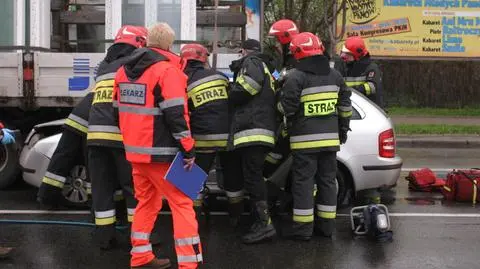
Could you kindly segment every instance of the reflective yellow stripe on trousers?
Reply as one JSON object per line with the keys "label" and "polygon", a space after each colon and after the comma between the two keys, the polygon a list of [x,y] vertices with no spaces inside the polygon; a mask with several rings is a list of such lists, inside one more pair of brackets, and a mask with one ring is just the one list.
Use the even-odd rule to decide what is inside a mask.
{"label": "reflective yellow stripe on trousers", "polygon": [[101,226],[107,225],[111,225],[115,224],[116,220],[115,210],[108,210],[106,211],[95,211],[95,224]]}
{"label": "reflective yellow stripe on trousers", "polygon": [[243,144],[255,142],[262,142],[270,144],[274,144],[274,132],[266,129],[255,128],[257,129],[250,129],[238,132],[234,134],[234,146],[237,146]]}
{"label": "reflective yellow stripe on trousers", "polygon": [[304,149],[315,148],[330,147],[339,146],[340,144],[338,133],[323,133],[319,134],[303,135],[295,136],[291,136],[290,141],[291,149]]}
{"label": "reflective yellow stripe on trousers", "polygon": [[310,209],[293,209],[293,221],[301,223],[309,223],[314,221],[314,209],[312,208]]}
{"label": "reflective yellow stripe on trousers", "polygon": [[316,205],[317,209],[317,216],[321,218],[328,219],[335,219],[336,217],[336,206],[328,205],[322,205],[318,204]]}

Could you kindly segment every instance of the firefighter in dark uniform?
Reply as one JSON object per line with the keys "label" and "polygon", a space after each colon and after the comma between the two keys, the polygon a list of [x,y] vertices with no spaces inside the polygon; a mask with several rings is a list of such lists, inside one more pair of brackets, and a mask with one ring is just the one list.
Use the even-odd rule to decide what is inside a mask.
{"label": "firefighter in dark uniform", "polygon": [[[266,186],[262,175],[264,162],[267,154],[274,147],[275,117],[275,100],[274,81],[271,75],[271,70],[265,62],[266,57],[261,53],[260,41],[249,39],[242,44],[242,58],[233,62],[229,67],[234,73],[234,81],[229,90],[229,100],[232,115],[230,129],[229,146],[234,149],[232,156],[229,156],[228,166],[224,167],[225,175],[224,185],[230,204],[240,205],[243,200],[242,190],[244,186],[250,197],[252,204],[252,210],[255,220],[249,231],[243,238],[244,243],[255,243],[274,236],[276,232],[271,222],[266,195]],[[238,217],[232,214],[233,218]]]}
{"label": "firefighter in dark uniform", "polygon": [[[38,192],[37,199],[40,203],[50,206],[57,206],[62,198],[62,193],[67,177],[74,166],[79,164],[83,159],[86,163],[86,146],[85,142],[88,129],[88,125],[89,113],[93,97],[93,93],[89,92],[73,110],[66,120],[63,126],[64,130],[50,161]],[[91,192],[91,187],[89,183],[82,182],[89,185],[76,189],[80,192],[78,197],[84,197],[86,200]]]}
{"label": "firefighter in dark uniform", "polygon": [[346,39],[344,46],[342,48],[340,57],[346,62],[345,81],[348,86],[358,91],[382,108],[384,107],[382,92],[383,89],[382,76],[380,69],[376,63],[372,61],[371,57],[365,45],[364,40],[360,37],[351,37]]}
{"label": "firefighter in dark uniform", "polygon": [[[280,44],[282,49],[282,67],[278,81],[277,88],[281,88],[281,85],[284,81],[287,72],[293,68],[296,61],[291,53],[289,49],[289,45],[293,37],[297,35],[299,32],[297,25],[292,21],[287,19],[283,19],[273,23],[269,31],[269,35],[275,37]],[[276,144],[273,150],[267,154],[264,172],[264,176],[267,177],[271,176],[276,169],[287,156],[290,150],[289,147],[288,136],[283,121],[283,115],[277,114],[277,125],[278,127],[276,137],[277,139]],[[278,97],[280,91],[276,92]]]}
{"label": "firefighter in dark uniform", "polygon": [[[199,166],[207,173],[210,171],[218,151],[218,161],[222,162],[225,158],[225,152],[229,133],[228,118],[228,95],[227,91],[228,83],[228,79],[223,73],[213,70],[208,67],[208,50],[203,46],[199,44],[187,44],[181,48],[181,57],[188,62],[184,71],[188,78],[188,102],[190,114],[192,134],[195,141],[196,154],[195,163]],[[194,203],[194,207],[198,220],[202,212],[204,194],[202,193]]]}
{"label": "firefighter in dark uniform", "polygon": [[293,158],[292,170],[293,176],[292,190],[294,203],[293,216],[293,223],[285,228],[284,236],[304,240],[310,240],[314,230],[314,209],[313,192],[314,182],[317,186],[316,204],[317,218],[315,224],[320,234],[329,237],[333,235],[336,213],[337,191],[335,179],[337,166],[336,153],[340,148],[340,144],[346,142],[352,110],[350,98],[351,92],[346,86],[342,77],[337,71],[331,68],[327,57],[323,55],[325,49],[318,37],[311,33],[305,32],[299,34],[292,40],[290,48],[294,56],[298,61],[295,68],[287,77],[282,89],[281,108],[285,113]]}
{"label": "firefighter in dark uniform", "polygon": [[274,36],[281,46],[282,54],[282,70],[289,70],[293,68],[296,61],[289,49],[289,45],[293,37],[299,33],[299,30],[296,24],[292,21],[288,19],[283,19],[273,23],[269,31],[268,36]]}
{"label": "firefighter in dark uniform", "polygon": [[118,32],[113,45],[109,48],[106,56],[99,66],[97,74],[92,105],[90,112],[87,140],[88,150],[88,159],[92,184],[92,196],[96,228],[95,238],[100,248],[107,249],[112,248],[115,242],[115,226],[117,215],[114,197],[115,190],[120,186],[127,206],[128,222],[132,223],[136,201],[134,197],[131,167],[125,156],[122,136],[119,129],[117,119],[112,101],[113,88],[116,71],[125,64],[134,50],[146,45],[147,28],[127,25],[122,27]]}
{"label": "firefighter in dark uniform", "polygon": [[[360,37],[351,37],[346,39],[340,55],[345,64],[346,69],[344,74],[346,85],[356,90],[364,95],[380,107],[380,108],[385,109],[385,105],[383,101],[383,91],[382,72],[376,63],[372,61],[371,57],[365,45],[364,40]],[[381,197],[380,193],[375,188],[370,190],[365,190],[358,194],[365,199],[360,199],[358,201],[365,200],[365,203],[380,203]]]}

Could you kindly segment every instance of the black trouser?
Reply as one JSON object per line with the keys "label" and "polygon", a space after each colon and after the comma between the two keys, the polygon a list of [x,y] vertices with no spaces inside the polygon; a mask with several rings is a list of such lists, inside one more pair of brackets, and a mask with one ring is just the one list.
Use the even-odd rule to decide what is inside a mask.
{"label": "black trouser", "polygon": [[[218,157],[217,161],[219,161],[223,168],[223,166],[224,166],[228,156],[226,152],[222,151],[220,152],[208,152],[197,152],[196,154],[195,163],[203,170],[208,174],[209,174],[216,157]],[[197,200],[194,201],[194,206],[200,206],[202,205],[203,197],[204,199],[203,194],[200,194]],[[219,170],[215,172],[219,173]]]}
{"label": "black trouser", "polygon": [[336,152],[305,153],[292,151],[293,159],[292,169],[293,177],[292,192],[294,201],[293,218],[293,222],[301,224],[312,224],[312,229],[314,220],[313,196],[314,182],[317,186],[317,194],[315,198],[317,222],[325,234],[332,234],[334,227],[334,220],[336,216],[337,193],[336,178],[337,165],[336,158]]}
{"label": "black trouser", "polygon": [[228,160],[224,169],[225,179],[224,181],[226,193],[230,203],[243,200],[243,187],[249,195],[252,202],[265,201],[266,199],[266,187],[263,175],[263,167],[266,155],[270,150],[270,148],[262,146],[250,146],[248,147],[240,148],[228,153]]}
{"label": "black trouser", "polygon": [[[62,135],[52,156],[38,193],[38,198],[44,203],[54,205],[58,204],[58,203],[62,197],[62,191],[67,177],[75,165],[86,164],[86,141],[85,137],[78,134],[67,129],[63,130]],[[87,192],[89,192],[89,186],[87,186]],[[82,195],[88,195],[86,192]]]}
{"label": "black trouser", "polygon": [[126,202],[129,222],[133,221],[134,210],[136,206],[137,202],[134,197],[133,188],[131,165],[126,159],[124,149],[96,146],[92,146],[88,148],[88,158],[90,169],[90,173],[92,185],[92,194],[93,206],[95,213],[95,224],[101,229],[103,233],[101,237],[107,240],[114,236],[114,227],[116,220],[116,207],[114,199],[114,193],[119,185],[121,188]]}
{"label": "black trouser", "polygon": [[[197,151],[195,159],[195,163],[208,175],[214,162],[216,156],[216,152],[210,152],[206,153],[198,152]],[[194,200],[194,206],[197,207],[201,207],[203,204],[204,194],[200,193],[196,200]]]}

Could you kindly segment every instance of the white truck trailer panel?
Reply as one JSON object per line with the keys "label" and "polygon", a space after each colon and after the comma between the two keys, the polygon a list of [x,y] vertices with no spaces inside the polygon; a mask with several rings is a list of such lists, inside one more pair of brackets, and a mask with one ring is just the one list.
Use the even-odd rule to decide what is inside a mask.
{"label": "white truck trailer panel", "polygon": [[22,88],[23,79],[22,56],[22,52],[2,52],[0,55],[0,97],[4,98],[5,97],[23,97]]}

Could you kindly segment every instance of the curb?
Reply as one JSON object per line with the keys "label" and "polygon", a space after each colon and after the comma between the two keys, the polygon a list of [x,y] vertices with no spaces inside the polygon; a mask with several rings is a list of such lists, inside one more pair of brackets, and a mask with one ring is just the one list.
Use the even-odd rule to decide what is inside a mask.
{"label": "curb", "polygon": [[432,137],[430,136],[398,136],[396,139],[396,144],[398,148],[480,148],[480,137],[471,137],[439,136]]}

